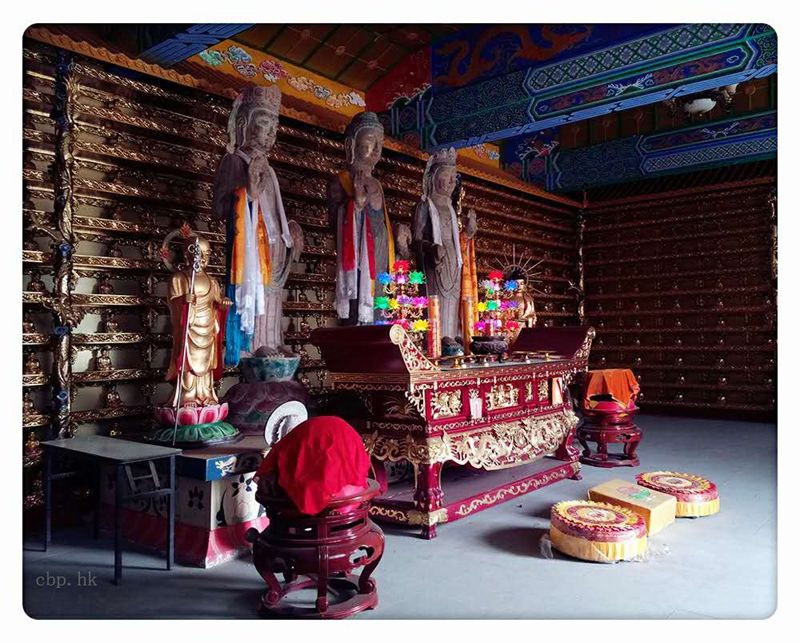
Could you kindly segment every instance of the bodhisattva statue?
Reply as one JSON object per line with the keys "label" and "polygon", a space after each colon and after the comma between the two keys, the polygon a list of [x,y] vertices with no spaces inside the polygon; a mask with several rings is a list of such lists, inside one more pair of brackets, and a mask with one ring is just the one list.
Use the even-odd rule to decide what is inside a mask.
{"label": "bodhisattva statue", "polygon": [[[461,335],[460,311],[461,306],[462,270],[463,263],[459,225],[453,205],[452,198],[457,181],[456,152],[453,148],[438,151],[430,156],[423,177],[423,196],[416,208],[413,225],[413,245],[417,258],[417,265],[422,267],[426,278],[428,296],[439,296],[442,339],[453,340]],[[472,239],[478,231],[474,211],[470,210],[463,233],[467,239]]]}
{"label": "bodhisattva statue", "polygon": [[383,127],[374,112],[362,112],[353,117],[345,131],[346,168],[330,181],[328,188],[328,207],[331,226],[336,235],[337,265],[335,298],[337,315],[346,325],[371,324],[375,320],[374,299],[374,278],[382,272],[388,272],[394,264],[394,241],[381,183],[371,175],[381,157],[383,142]]}
{"label": "bodhisattva statue", "polygon": [[[232,302],[224,296],[218,282],[206,273],[210,252],[210,244],[206,239],[185,227],[180,231],[186,239],[185,267],[175,272],[170,280],[168,297],[173,343],[166,380],[175,382],[170,406],[157,407],[155,411],[161,427],[153,436],[156,441],[170,442],[184,446],[198,446],[228,440],[237,437],[238,431],[224,420],[228,410],[227,405],[219,403],[214,384],[221,376],[223,368],[222,343],[226,313]],[[166,252],[170,235],[162,248]]]}
{"label": "bodhisattva statue", "polygon": [[283,291],[291,265],[303,249],[302,230],[296,222],[287,220],[276,175],[269,163],[268,156],[276,140],[281,94],[275,85],[268,87],[248,87],[241,92],[234,102],[228,125],[229,143],[215,177],[213,202],[215,215],[227,222],[226,271],[226,294],[234,303],[227,321],[225,361],[226,365],[237,365],[241,356],[247,356],[259,349],[275,350],[283,347],[282,330],[282,313]]}

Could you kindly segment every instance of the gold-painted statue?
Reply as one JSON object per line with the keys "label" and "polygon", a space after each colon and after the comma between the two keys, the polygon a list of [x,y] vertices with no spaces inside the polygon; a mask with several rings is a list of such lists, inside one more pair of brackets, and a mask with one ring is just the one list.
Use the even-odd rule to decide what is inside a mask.
{"label": "gold-painted statue", "polygon": [[[238,431],[225,421],[228,410],[227,404],[220,404],[214,386],[223,369],[223,342],[226,314],[232,302],[223,295],[220,284],[206,272],[211,252],[210,244],[204,237],[185,226],[179,232],[185,240],[185,267],[175,272],[170,281],[168,297],[173,341],[166,380],[175,382],[170,407],[156,407],[156,416],[163,427],[152,438],[158,441],[189,446],[199,446],[228,440],[236,437]],[[164,243],[161,256],[170,268],[168,243],[176,233],[170,233]]]}
{"label": "gold-painted statue", "polygon": [[[210,243],[201,236],[194,234],[187,239],[186,259],[187,267],[173,274],[169,288],[169,301],[173,339],[172,351],[167,379],[176,381],[172,405],[179,407],[194,405],[201,406],[219,403],[214,387],[215,374],[221,374],[222,360],[221,348],[226,308],[231,305],[231,301],[223,296],[219,283],[206,273],[210,254]],[[199,257],[199,270],[193,271],[195,254]],[[177,380],[182,373],[182,381]],[[181,355],[185,356],[182,364]],[[185,335],[185,349],[183,344]]]}

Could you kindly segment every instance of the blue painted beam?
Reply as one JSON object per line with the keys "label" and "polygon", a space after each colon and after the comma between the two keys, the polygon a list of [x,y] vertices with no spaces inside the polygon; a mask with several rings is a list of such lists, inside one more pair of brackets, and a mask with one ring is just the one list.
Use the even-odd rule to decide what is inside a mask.
{"label": "blue painted beam", "polygon": [[196,54],[253,26],[253,24],[194,24],[184,32],[178,33],[141,53],[139,57],[149,63],[168,68]]}
{"label": "blue painted beam", "polygon": [[[567,192],[642,179],[776,157],[777,151],[777,110],[770,110],[755,114],[695,125],[672,131],[623,138],[587,147],[567,150],[554,149],[546,158],[546,188],[553,192]],[[541,172],[536,178],[528,174],[522,178],[542,181]]]}
{"label": "blue painted beam", "polygon": [[520,136],[565,124],[769,75],[777,71],[777,36],[770,26],[761,24],[690,24],[674,26],[596,51],[585,53],[549,64],[532,66],[442,93],[431,92],[420,98],[423,123],[418,135],[422,147],[431,150],[447,146],[463,147]]}

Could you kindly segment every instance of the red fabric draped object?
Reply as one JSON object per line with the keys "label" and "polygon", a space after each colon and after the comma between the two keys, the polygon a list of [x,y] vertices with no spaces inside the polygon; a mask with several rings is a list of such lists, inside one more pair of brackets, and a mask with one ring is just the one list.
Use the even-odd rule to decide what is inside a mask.
{"label": "red fabric draped object", "polygon": [[356,252],[354,241],[355,227],[354,200],[351,198],[347,201],[345,217],[343,224],[342,245],[342,266],[345,271],[355,270],[356,266],[355,258]]}
{"label": "red fabric draped object", "polygon": [[302,513],[313,515],[322,511],[345,486],[365,488],[370,467],[370,460],[359,433],[345,421],[335,416],[321,416],[305,420],[273,446],[257,471],[256,476],[260,478],[276,472],[278,484]]}

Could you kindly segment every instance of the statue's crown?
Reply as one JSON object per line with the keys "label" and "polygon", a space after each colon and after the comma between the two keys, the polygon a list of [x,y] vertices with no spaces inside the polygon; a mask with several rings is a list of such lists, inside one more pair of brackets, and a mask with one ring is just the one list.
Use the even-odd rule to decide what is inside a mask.
{"label": "statue's crown", "polygon": [[429,167],[432,168],[439,165],[443,165],[456,166],[457,153],[454,147],[440,149],[434,152],[429,159]]}
{"label": "statue's crown", "polygon": [[281,92],[277,85],[271,85],[266,87],[262,86],[248,86],[237,96],[238,107],[241,111],[247,113],[257,109],[263,109],[277,116],[279,115],[281,100]]}

